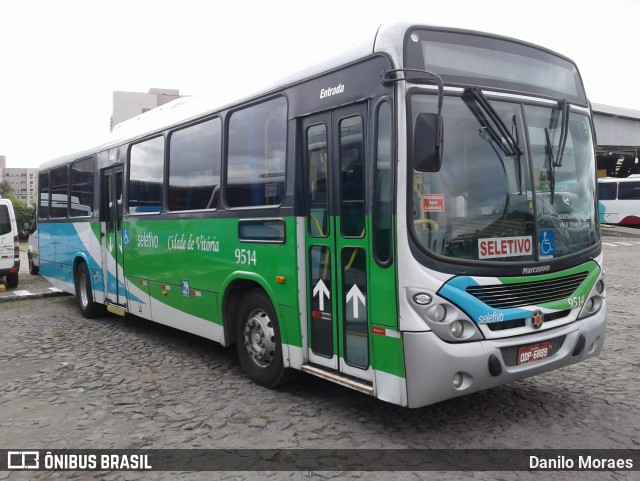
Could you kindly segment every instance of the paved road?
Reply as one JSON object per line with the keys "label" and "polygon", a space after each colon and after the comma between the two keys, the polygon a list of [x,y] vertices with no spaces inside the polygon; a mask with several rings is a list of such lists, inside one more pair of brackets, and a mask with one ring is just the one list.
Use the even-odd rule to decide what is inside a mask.
{"label": "paved road", "polygon": [[[0,303],[0,448],[414,448],[638,448],[640,444],[640,330],[636,319],[640,303],[637,293],[637,274],[640,267],[640,238],[608,238],[605,245],[609,324],[604,351],[598,358],[524,381],[415,410],[403,409],[312,377],[303,377],[297,384],[277,391],[261,388],[244,378],[232,349],[140,319],[109,316],[93,321],[82,319],[71,296]],[[435,479],[436,473],[289,472],[183,473],[34,473],[29,476],[0,472],[0,479],[141,479],[375,479]],[[639,473],[440,473],[437,479],[514,479],[537,480],[639,479]]]}

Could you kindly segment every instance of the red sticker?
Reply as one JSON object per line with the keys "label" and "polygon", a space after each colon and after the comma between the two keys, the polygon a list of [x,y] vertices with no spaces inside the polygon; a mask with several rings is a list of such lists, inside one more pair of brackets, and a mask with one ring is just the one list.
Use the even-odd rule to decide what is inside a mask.
{"label": "red sticker", "polygon": [[444,194],[423,194],[422,199],[422,208],[423,212],[445,212],[444,199]]}

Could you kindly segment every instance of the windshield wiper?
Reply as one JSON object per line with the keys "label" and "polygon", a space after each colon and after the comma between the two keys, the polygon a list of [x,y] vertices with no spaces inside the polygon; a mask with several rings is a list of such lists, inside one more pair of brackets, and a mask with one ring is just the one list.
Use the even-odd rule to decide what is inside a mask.
{"label": "windshield wiper", "polygon": [[562,100],[560,103],[560,108],[562,117],[561,124],[560,137],[559,141],[558,148],[555,159],[553,160],[554,164],[554,167],[561,167],[565,148],[566,141],[568,136],[568,131],[569,119],[571,104],[566,100]]}
{"label": "windshield wiper", "polygon": [[554,159],[552,146],[548,127],[546,127],[545,130],[546,150],[549,167],[548,174],[549,172],[550,193],[551,197],[550,199],[550,203],[553,204],[555,195],[555,176],[556,160]]}
{"label": "windshield wiper", "polygon": [[[571,104],[566,100],[562,100],[559,104],[561,113],[560,130],[560,136],[558,144],[558,150],[554,156],[549,127],[545,127],[545,133],[546,149],[549,166],[549,170],[550,192],[551,196],[550,203],[554,204],[555,184],[555,169],[562,166],[562,161],[564,153],[566,141],[568,136],[568,129]],[[556,123],[554,121],[553,123],[555,128]]]}
{"label": "windshield wiper", "polygon": [[462,98],[465,103],[474,115],[482,127],[489,135],[492,140],[498,145],[505,155],[520,158],[523,153],[519,146],[518,142],[509,131],[508,127],[504,123],[497,113],[493,108],[480,89],[476,87],[469,87],[464,90]]}

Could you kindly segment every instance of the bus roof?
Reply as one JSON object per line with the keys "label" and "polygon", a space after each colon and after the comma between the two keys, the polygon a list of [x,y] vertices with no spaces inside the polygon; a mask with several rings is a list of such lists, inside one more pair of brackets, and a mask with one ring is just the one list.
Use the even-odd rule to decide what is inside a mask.
{"label": "bus roof", "polygon": [[161,131],[169,127],[194,120],[198,117],[215,113],[250,100],[294,85],[376,53],[389,55],[393,59],[401,59],[404,39],[409,29],[419,28],[478,35],[517,43],[541,50],[573,63],[570,59],[543,47],[507,37],[478,31],[407,22],[394,22],[380,25],[373,37],[362,43],[349,49],[343,53],[320,62],[285,77],[265,88],[239,99],[224,103],[209,97],[184,96],[118,124],[99,142],[80,150],[54,158],[41,164],[40,169],[47,169],[100,152],[146,135]]}

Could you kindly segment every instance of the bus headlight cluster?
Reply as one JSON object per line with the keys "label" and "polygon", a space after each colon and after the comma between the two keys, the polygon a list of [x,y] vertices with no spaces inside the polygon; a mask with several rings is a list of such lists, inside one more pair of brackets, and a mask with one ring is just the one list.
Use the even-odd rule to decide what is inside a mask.
{"label": "bus headlight cluster", "polygon": [[592,315],[596,313],[601,309],[606,296],[604,278],[599,278],[594,285],[594,286],[589,295],[583,304],[578,318],[584,318]]}
{"label": "bus headlight cluster", "polygon": [[434,294],[417,289],[408,289],[407,293],[407,297],[413,309],[418,313],[420,317],[431,329],[435,334],[443,340],[449,342],[467,341],[472,340],[482,339],[483,337],[476,325],[463,311]]}
{"label": "bus headlight cluster", "polygon": [[459,320],[455,320],[457,321],[453,321],[450,325],[450,328],[452,336],[457,339],[461,337],[463,335],[464,331],[464,327],[463,323]]}

